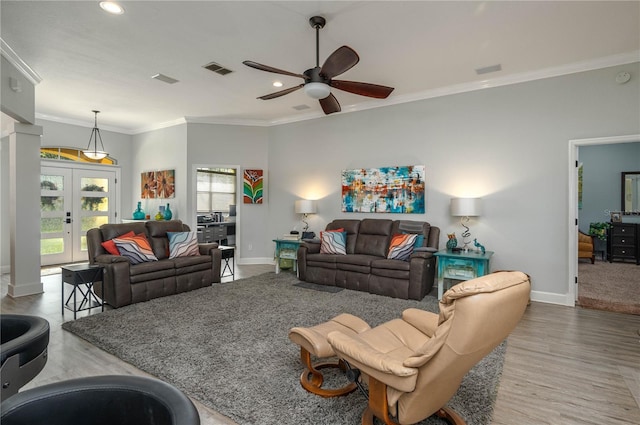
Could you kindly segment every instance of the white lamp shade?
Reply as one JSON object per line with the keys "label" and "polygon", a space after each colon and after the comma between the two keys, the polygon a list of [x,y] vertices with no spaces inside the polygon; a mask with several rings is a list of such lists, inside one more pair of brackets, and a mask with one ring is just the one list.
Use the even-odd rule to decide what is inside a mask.
{"label": "white lamp shade", "polygon": [[310,97],[316,99],[323,99],[330,95],[330,86],[323,83],[313,82],[305,84],[304,89],[305,93]]}
{"label": "white lamp shade", "polygon": [[312,214],[316,213],[316,201],[312,200],[296,200],[295,203],[295,212],[299,214]]}
{"label": "white lamp shade", "polygon": [[480,216],[482,212],[482,198],[452,198],[450,206],[452,216],[464,216],[468,217],[473,216]]}

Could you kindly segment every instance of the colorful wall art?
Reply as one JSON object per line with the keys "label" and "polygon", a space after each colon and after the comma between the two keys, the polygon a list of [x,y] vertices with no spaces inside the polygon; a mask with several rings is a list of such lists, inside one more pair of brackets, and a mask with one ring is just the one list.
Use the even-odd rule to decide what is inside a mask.
{"label": "colorful wall art", "polygon": [[259,169],[245,169],[243,176],[244,183],[243,186],[243,204],[263,204],[263,170]]}
{"label": "colorful wall art", "polygon": [[161,171],[150,171],[141,173],[141,198],[145,199],[154,198],[158,198],[162,199],[175,197],[175,170],[165,170]]}
{"label": "colorful wall art", "polygon": [[413,166],[400,166],[362,169],[342,170],[342,212],[387,213],[403,213],[420,214],[425,212],[425,168],[422,164]]}

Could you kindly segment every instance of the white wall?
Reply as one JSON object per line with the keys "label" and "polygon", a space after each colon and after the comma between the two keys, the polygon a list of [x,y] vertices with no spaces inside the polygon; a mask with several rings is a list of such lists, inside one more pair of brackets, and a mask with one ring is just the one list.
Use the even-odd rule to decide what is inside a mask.
{"label": "white wall", "polygon": [[[387,217],[382,215],[341,213],[340,171],[349,168],[421,164],[426,165],[427,202],[425,215],[394,215],[389,217],[426,220],[442,229],[441,248],[448,232],[460,233],[461,225],[448,214],[450,197],[477,196],[484,198],[484,214],[471,222],[472,235],[495,253],[491,269],[518,269],[531,274],[535,299],[561,303],[573,303],[568,298],[568,216],[569,212],[568,175],[568,143],[570,139],[616,135],[637,134],[640,129],[640,68],[637,64],[622,66],[364,111],[270,128],[269,154],[271,211],[269,219],[271,236],[280,235],[299,222],[292,209],[294,200],[300,197],[319,197],[318,213],[310,223],[311,230],[319,231],[333,218]],[[632,82],[622,85],[615,83],[615,75],[623,69],[635,76]]]}
{"label": "white wall", "polygon": [[[131,203],[132,189],[132,136],[125,134],[100,129],[104,147],[111,157],[117,160],[117,165],[121,170],[121,180],[118,184],[118,188],[122,205],[115,207],[123,217],[130,217],[134,209]],[[43,135],[41,141],[42,146],[61,147],[68,147],[82,149],[87,147],[93,124],[86,126],[80,126],[47,120],[37,119],[36,123],[43,127]],[[88,118],[92,118],[89,110]],[[100,121],[97,126],[100,128]]]}
{"label": "white wall", "polygon": [[[198,124],[188,124],[188,164],[192,171],[199,166],[207,166],[238,167],[239,174],[245,169],[263,169],[265,178],[265,191],[263,204],[242,204],[242,183],[237,188],[237,215],[236,256],[242,264],[272,261],[274,246],[270,238],[272,234],[272,214],[279,214],[279,208],[272,202],[270,192],[270,176],[272,172],[269,168],[268,129],[264,127]],[[195,205],[191,205],[191,210],[195,216]],[[191,186],[190,193],[195,193],[195,189]]]}
{"label": "white wall", "polygon": [[[131,218],[138,201],[141,201],[143,208],[147,214],[153,216],[159,211],[158,207],[169,203],[174,219],[180,219],[189,224],[189,214],[187,209],[188,195],[188,189],[187,145],[187,130],[186,123],[133,136],[131,168],[131,206],[130,211],[123,211],[123,218]],[[175,170],[175,197],[167,199],[141,199],[141,173],[148,171],[160,171],[163,170]]]}

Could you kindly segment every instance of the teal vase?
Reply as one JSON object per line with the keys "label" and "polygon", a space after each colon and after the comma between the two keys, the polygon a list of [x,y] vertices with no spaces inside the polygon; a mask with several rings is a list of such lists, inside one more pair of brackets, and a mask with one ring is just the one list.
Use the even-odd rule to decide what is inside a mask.
{"label": "teal vase", "polygon": [[133,213],[133,219],[136,220],[141,220],[145,219],[145,214],[143,210],[141,208],[141,202],[138,202],[137,204],[137,208]]}
{"label": "teal vase", "polygon": [[172,216],[172,211],[171,213],[169,202],[166,206],[164,213],[164,219],[167,220],[171,220]]}

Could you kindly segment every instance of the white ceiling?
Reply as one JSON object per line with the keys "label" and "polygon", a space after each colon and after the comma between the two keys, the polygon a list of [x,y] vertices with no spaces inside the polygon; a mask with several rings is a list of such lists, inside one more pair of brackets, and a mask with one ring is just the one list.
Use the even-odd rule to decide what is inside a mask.
{"label": "white ceiling", "polygon": [[[240,123],[263,125],[323,116],[318,102],[307,97],[302,90],[267,102],[255,98],[302,83],[301,79],[254,70],[241,63],[247,59],[299,74],[315,65],[315,32],[307,21],[316,14],[327,18],[327,25],[320,33],[320,63],[337,48],[346,44],[359,53],[360,63],[337,78],[392,86],[396,89],[387,100],[374,100],[333,89],[344,112],[420,99],[455,92],[636,61],[640,59],[640,2],[636,1],[545,1],[467,2],[405,1],[121,1],[126,13],[115,17],[99,9],[97,1],[0,1],[1,38],[42,80],[36,87],[36,113],[38,117],[92,126],[92,109],[100,109],[99,127],[134,133],[184,119],[192,121]],[[235,72],[223,77],[201,67],[213,60]],[[497,64],[502,65],[502,71],[477,76],[474,69]],[[172,86],[149,78],[158,72],[180,80]],[[277,78],[285,84],[280,90],[271,86]],[[299,111],[292,107],[305,104],[311,108]]]}

